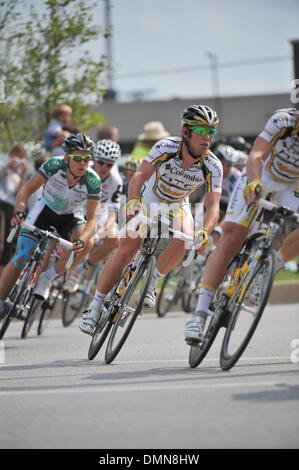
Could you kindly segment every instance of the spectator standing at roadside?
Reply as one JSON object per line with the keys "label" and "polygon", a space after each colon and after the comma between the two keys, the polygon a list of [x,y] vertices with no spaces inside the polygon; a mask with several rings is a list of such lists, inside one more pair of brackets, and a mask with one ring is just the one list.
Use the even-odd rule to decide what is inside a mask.
{"label": "spectator standing at roadside", "polygon": [[66,138],[68,138],[71,134],[70,132],[66,130],[59,131],[56,135],[55,139],[53,140],[52,147],[51,157],[64,155],[63,144]]}
{"label": "spectator standing at roadside", "polygon": [[97,140],[111,140],[114,142],[119,143],[119,129],[116,127],[110,124],[105,124],[99,128],[97,135]]}
{"label": "spectator standing at roadside", "polygon": [[14,207],[17,193],[19,189],[25,181],[29,171],[29,164],[26,159],[27,153],[24,147],[20,144],[15,144],[11,149],[7,163],[0,169],[0,276],[4,266],[7,264],[15,248],[11,244],[7,244],[6,240],[10,230],[10,221],[14,213]]}
{"label": "spectator standing at roadside", "polygon": [[67,126],[70,122],[72,114],[72,108],[69,106],[64,104],[60,104],[55,106],[52,114],[52,118],[49,123],[44,135],[44,144],[45,148],[48,152],[52,152],[53,147],[53,143],[58,133],[62,131],[65,126]]}

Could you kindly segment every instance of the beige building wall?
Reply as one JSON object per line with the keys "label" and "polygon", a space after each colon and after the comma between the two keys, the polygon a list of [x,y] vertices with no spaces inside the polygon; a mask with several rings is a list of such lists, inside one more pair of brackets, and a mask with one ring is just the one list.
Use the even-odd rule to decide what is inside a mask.
{"label": "beige building wall", "polygon": [[117,126],[120,130],[121,142],[134,142],[138,134],[142,132],[145,123],[152,120],[158,120],[163,122],[166,129],[173,135],[180,133],[179,123],[179,119],[182,112],[188,105],[202,103],[213,107],[219,112],[221,125],[220,131],[222,135],[241,135],[245,137],[254,137],[262,130],[265,123],[268,118],[276,109],[289,107],[293,107],[288,94],[278,94],[274,95],[265,95],[230,97],[225,97],[220,99],[204,98],[199,97],[187,99],[180,99],[168,101],[136,102],[121,103],[110,101],[103,102],[97,109],[104,114],[107,120]]}

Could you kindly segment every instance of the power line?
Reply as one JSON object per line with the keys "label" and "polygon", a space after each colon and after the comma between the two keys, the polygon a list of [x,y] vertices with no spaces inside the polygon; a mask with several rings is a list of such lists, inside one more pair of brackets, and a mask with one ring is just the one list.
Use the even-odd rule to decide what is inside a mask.
{"label": "power line", "polygon": [[[165,75],[177,73],[182,73],[198,71],[203,70],[207,70],[211,68],[210,63],[205,65],[197,66],[184,67],[169,69],[152,70],[123,73],[115,74],[115,78],[119,79],[145,77],[157,75]],[[291,56],[277,56],[275,57],[268,57],[244,60],[242,61],[234,61],[228,62],[218,63],[218,68],[233,68],[238,67],[255,65],[278,62],[287,61],[293,60]]]}

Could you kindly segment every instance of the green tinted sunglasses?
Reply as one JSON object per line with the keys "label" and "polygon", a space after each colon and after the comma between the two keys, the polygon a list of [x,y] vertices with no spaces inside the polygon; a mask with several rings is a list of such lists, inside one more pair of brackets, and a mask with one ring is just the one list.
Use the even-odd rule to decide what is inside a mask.
{"label": "green tinted sunglasses", "polygon": [[217,129],[213,128],[204,127],[198,126],[191,126],[190,129],[197,134],[202,135],[214,136],[217,135]]}
{"label": "green tinted sunglasses", "polygon": [[92,160],[92,155],[88,155],[84,156],[72,154],[68,154],[68,157],[77,162],[81,162],[82,161],[87,162],[91,160]]}

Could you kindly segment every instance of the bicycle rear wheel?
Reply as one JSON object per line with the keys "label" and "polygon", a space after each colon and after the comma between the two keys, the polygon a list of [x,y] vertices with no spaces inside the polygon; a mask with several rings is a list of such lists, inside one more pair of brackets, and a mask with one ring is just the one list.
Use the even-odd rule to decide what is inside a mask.
{"label": "bicycle rear wheel", "polygon": [[183,293],[182,298],[182,304],[183,310],[187,313],[192,313],[195,309],[197,304],[197,300],[199,291],[199,287],[201,280],[203,272],[203,267],[198,267],[197,271],[192,271],[191,274],[193,274],[192,278],[189,280],[191,281],[193,285],[191,291],[187,292],[188,293]]}
{"label": "bicycle rear wheel", "polygon": [[156,310],[158,317],[164,317],[176,303],[182,293],[181,290],[184,280],[180,272],[181,268],[180,266],[175,268],[166,275],[163,281],[158,297],[157,301]]}
{"label": "bicycle rear wheel", "polygon": [[30,305],[29,311],[28,313],[22,329],[21,338],[24,339],[26,338],[34,322],[38,315],[41,311],[42,305],[44,301],[44,300],[39,299],[32,295]]}
{"label": "bicycle rear wheel", "polygon": [[43,306],[42,307],[42,311],[39,322],[37,332],[38,336],[41,336],[44,332],[48,325],[50,320],[52,317],[54,313],[54,308],[50,307],[47,305]]}
{"label": "bicycle rear wheel", "polygon": [[42,335],[47,327],[48,325],[50,320],[54,314],[56,305],[57,305],[58,300],[62,294],[62,289],[63,285],[54,285],[52,284],[51,290],[50,292],[48,301],[43,302],[41,309],[42,310],[38,326],[37,332],[38,336]]}
{"label": "bicycle rear wheel", "polygon": [[237,289],[235,296],[232,300],[235,304],[223,341],[220,356],[220,365],[222,369],[226,371],[233,367],[244,352],[254,333],[260,320],[269,297],[273,283],[275,272],[275,256],[272,250],[267,255],[259,260],[254,270],[247,281],[246,292],[242,295]]}
{"label": "bicycle rear wheel", "polygon": [[73,294],[68,293],[70,292],[63,291],[63,299],[62,318],[62,322],[64,327],[68,327],[69,326],[73,323],[76,318],[78,314],[78,311],[72,309],[70,304],[73,298]]}
{"label": "bicycle rear wheel", "polygon": [[156,263],[156,257],[151,257],[148,262],[143,262],[129,283],[123,296],[119,302],[120,307],[112,319],[113,325],[108,342],[105,355],[105,359],[106,363],[111,363],[119,353],[127,338],[136,320],[142,309],[144,300],[149,287]]}

